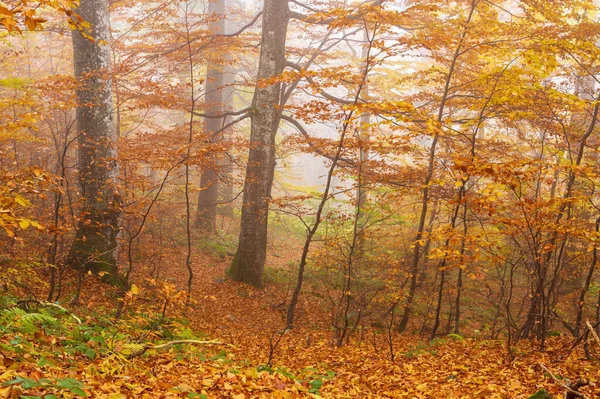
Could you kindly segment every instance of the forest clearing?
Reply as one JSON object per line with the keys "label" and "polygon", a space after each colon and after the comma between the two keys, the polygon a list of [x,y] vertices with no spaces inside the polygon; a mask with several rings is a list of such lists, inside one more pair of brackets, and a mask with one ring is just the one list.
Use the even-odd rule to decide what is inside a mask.
{"label": "forest clearing", "polygon": [[600,273],[597,266],[600,237],[600,3],[595,0],[34,0],[0,0],[0,371],[0,399],[125,398],[509,398],[539,399],[600,397]]}

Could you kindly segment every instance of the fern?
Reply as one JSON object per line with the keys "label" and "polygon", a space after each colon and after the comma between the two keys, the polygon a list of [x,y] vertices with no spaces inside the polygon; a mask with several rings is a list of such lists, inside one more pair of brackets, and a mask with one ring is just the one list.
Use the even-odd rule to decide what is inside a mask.
{"label": "fern", "polygon": [[29,313],[22,309],[17,307],[14,307],[0,311],[0,322],[8,328],[13,328],[21,332],[32,334],[39,330],[38,325],[43,325],[55,327],[58,327],[62,324],[54,317],[45,313]]}
{"label": "fern", "polygon": [[126,344],[123,348],[119,353],[119,354],[123,356],[127,359],[132,359],[145,353],[148,348],[146,345],[140,344]]}

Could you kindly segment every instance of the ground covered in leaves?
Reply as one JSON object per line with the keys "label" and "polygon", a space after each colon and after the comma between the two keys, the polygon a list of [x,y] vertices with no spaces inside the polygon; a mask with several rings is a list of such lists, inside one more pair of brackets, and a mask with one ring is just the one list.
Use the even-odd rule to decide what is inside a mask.
{"label": "ground covered in leaves", "polygon": [[[301,315],[297,328],[280,336],[283,325],[285,288],[274,278],[262,290],[223,280],[227,259],[206,254],[197,262],[193,304],[186,307],[185,293],[177,288],[184,276],[172,271],[162,271],[168,283],[140,278],[120,303],[115,294],[90,278],[86,280],[80,303],[55,305],[4,295],[0,306],[0,398],[97,398],[112,399],[135,398],[290,398],[299,397],[350,398],[561,398],[568,380],[587,379],[592,383],[581,390],[588,398],[600,397],[600,361],[586,360],[581,346],[571,350],[572,341],[565,337],[551,337],[546,352],[539,352],[536,343],[520,342],[514,349],[515,357],[510,359],[503,341],[452,335],[428,343],[410,335],[396,335],[393,340],[394,361],[385,332],[370,328],[356,332],[349,345],[340,348],[332,347],[326,315],[318,305],[306,300],[300,304]],[[271,259],[273,266],[286,261],[284,255]],[[542,370],[543,364],[554,376]],[[117,314],[119,303],[124,304]]]}

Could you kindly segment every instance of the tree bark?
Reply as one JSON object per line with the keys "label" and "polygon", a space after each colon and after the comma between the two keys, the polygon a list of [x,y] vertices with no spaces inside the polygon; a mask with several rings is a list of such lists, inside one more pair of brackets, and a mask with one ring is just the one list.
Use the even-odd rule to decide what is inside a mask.
{"label": "tree bark", "polygon": [[101,0],[81,0],[77,13],[92,26],[90,31],[84,33],[91,36],[93,40],[86,38],[78,29],[73,32],[74,73],[79,82],[77,93],[78,106],[77,110],[79,178],[80,182],[82,206],[75,238],[67,260],[68,264],[81,271],[106,272],[105,280],[120,285],[124,284],[118,273],[116,254],[117,246],[117,234],[119,230],[120,198],[117,188],[117,181],[119,174],[116,145],[117,131],[113,115],[114,108],[110,72],[111,57],[110,46],[108,2]]}
{"label": "tree bark", "polygon": [[[196,225],[207,231],[214,231],[216,227],[217,207],[219,196],[219,161],[218,152],[213,149],[209,155],[207,164],[202,171],[198,201]],[[224,81],[223,66],[219,59],[208,58],[205,91],[206,114],[215,115],[224,111],[223,96],[223,87]],[[224,0],[209,1],[209,13],[212,18],[218,18],[209,24],[209,28],[212,34],[219,35],[224,33],[224,24],[225,4]],[[208,143],[213,145],[223,140],[223,134],[218,133],[223,123],[223,118],[204,118],[204,130],[208,138]]]}
{"label": "tree bark", "polygon": [[257,84],[252,103],[251,132],[249,155],[244,186],[243,201],[238,249],[228,273],[233,280],[240,281],[260,287],[266,256],[268,211],[272,184],[276,162],[275,139],[281,117],[280,102],[281,83],[263,84],[264,80],[282,74],[285,64],[285,45],[289,11],[287,0],[265,0],[262,25],[262,42],[259,63]]}

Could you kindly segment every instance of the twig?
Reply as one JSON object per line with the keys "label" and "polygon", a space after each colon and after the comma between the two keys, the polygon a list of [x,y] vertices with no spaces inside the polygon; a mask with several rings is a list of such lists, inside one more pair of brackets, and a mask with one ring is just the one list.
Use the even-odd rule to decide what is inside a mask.
{"label": "twig", "polygon": [[[274,330],[269,340],[269,345],[270,349],[267,364],[267,366],[271,367],[275,352],[282,338],[286,333],[290,331],[289,329],[285,329],[282,331]],[[277,334],[278,338],[274,340],[274,338]]]}
{"label": "twig", "polygon": [[174,345],[183,344],[209,345],[214,344],[224,344],[217,340],[204,341],[196,340],[175,340],[163,344],[155,345],[149,344],[145,344],[137,346],[132,352],[125,356],[127,360],[130,360],[140,356],[150,349],[162,349],[170,347]]}
{"label": "twig", "polygon": [[594,328],[589,321],[590,320],[586,320],[586,325],[591,333],[595,340],[598,344],[600,347],[600,339],[597,334]]}
{"label": "twig", "polygon": [[174,340],[176,341],[171,341],[164,344],[149,346],[148,349],[161,349],[180,344],[193,344],[202,345],[219,344],[223,344],[223,343],[217,340],[204,341],[194,340]]}
{"label": "twig", "polygon": [[541,363],[537,363],[545,372],[549,374],[556,383],[558,385],[567,391],[566,398],[570,398],[577,397],[586,399],[590,399],[582,393],[575,389],[577,389],[590,383],[586,380],[579,380],[574,383],[570,386],[566,385],[557,377],[546,367]]}
{"label": "twig", "polygon": [[58,309],[72,317],[80,326],[82,323],[81,319],[75,315],[67,309],[58,304],[51,302],[41,301],[34,299],[28,299],[26,300],[21,300],[17,301],[17,304],[23,304],[34,303],[40,306],[47,307],[53,307]]}

